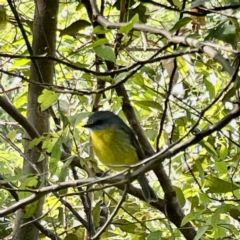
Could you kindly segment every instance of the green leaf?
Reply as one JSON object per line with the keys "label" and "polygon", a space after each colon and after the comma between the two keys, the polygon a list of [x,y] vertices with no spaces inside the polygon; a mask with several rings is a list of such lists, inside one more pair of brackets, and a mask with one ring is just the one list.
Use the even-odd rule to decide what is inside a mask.
{"label": "green leaf", "polygon": [[130,233],[135,233],[138,228],[136,224],[134,224],[126,219],[119,219],[115,221],[115,223],[122,231]]}
{"label": "green leaf", "polygon": [[56,102],[60,94],[46,89],[44,89],[42,93],[38,98],[38,101],[41,105],[41,111],[44,111],[49,108],[52,104]]}
{"label": "green leaf", "polygon": [[183,3],[178,0],[172,0],[173,3],[176,7],[181,8],[182,4]]}
{"label": "green leaf", "polygon": [[83,238],[79,238],[77,234],[71,233],[69,235],[68,233],[64,239],[65,240],[78,240]]}
{"label": "green leaf", "polygon": [[204,77],[204,82],[208,92],[209,92],[209,94],[212,100],[213,99],[214,99],[216,95],[215,90],[215,88],[211,82],[205,78]]}
{"label": "green leaf", "polygon": [[137,105],[146,109],[146,106],[149,110],[151,108],[159,110],[162,110],[162,106],[157,102],[145,100],[141,101],[138,101],[134,100],[133,102]]}
{"label": "green leaf", "polygon": [[8,17],[6,13],[6,7],[5,9],[4,5],[0,5],[0,30],[6,29],[5,28],[7,24]]}
{"label": "green leaf", "polygon": [[76,127],[81,121],[82,123],[82,120],[87,118],[91,113],[87,112],[82,112],[77,114],[76,114],[72,116],[69,116],[68,119],[71,126]]}
{"label": "green leaf", "polygon": [[202,182],[204,179],[205,175],[204,170],[200,161],[198,160],[195,161],[195,162],[197,169],[199,173],[199,177],[200,175]]}
{"label": "green leaf", "polygon": [[188,17],[185,17],[183,18],[177,22],[174,26],[174,27],[169,31],[174,32],[178,30],[189,23],[190,21],[191,23],[192,19]]}
{"label": "green leaf", "polygon": [[206,176],[205,178],[204,187],[210,188],[207,191],[207,193],[226,193],[231,192],[237,189],[239,189],[239,186],[237,185],[226,181],[213,176]]}
{"label": "green leaf", "polygon": [[98,56],[102,58],[104,60],[105,60],[109,61],[114,62],[116,61],[116,57],[114,52],[112,48],[108,46],[102,45],[101,46],[95,47],[93,49],[97,55]]}
{"label": "green leaf", "polygon": [[199,240],[203,235],[209,228],[211,226],[203,226],[199,228],[197,234],[194,238],[194,240]]}
{"label": "green leaf", "polygon": [[192,2],[191,8],[198,7],[198,6],[203,5],[204,6],[206,2],[205,0],[196,0]]}
{"label": "green leaf", "polygon": [[226,229],[225,228],[220,226],[216,226],[214,229],[214,239],[224,239],[227,235]]}
{"label": "green leaf", "polygon": [[221,144],[220,151],[220,158],[221,160],[225,160],[227,158],[228,154],[228,146],[227,148],[226,144],[222,143],[224,144]]}
{"label": "green leaf", "polygon": [[152,77],[157,75],[155,70],[152,68],[145,66],[143,66],[140,71],[142,73],[146,73],[151,79]]}
{"label": "green leaf", "polygon": [[49,153],[51,153],[53,149],[53,148],[58,140],[58,136],[56,135],[55,137],[54,135],[52,136],[46,137],[42,143],[42,149],[48,152]]}
{"label": "green leaf", "polygon": [[184,206],[186,202],[186,200],[182,191],[179,187],[174,186],[175,192],[176,190],[177,197],[182,208],[183,206],[184,208]]}
{"label": "green leaf", "polygon": [[61,159],[62,151],[61,153],[62,143],[64,142],[62,138],[60,137],[57,141],[52,148],[51,153],[51,157],[57,159]]}
{"label": "green leaf", "polygon": [[215,163],[215,164],[217,172],[218,171],[220,172],[218,173],[226,174],[227,172],[227,166],[226,162],[222,161],[218,162]]}
{"label": "green leaf", "polygon": [[121,81],[126,78],[129,74],[129,72],[123,72],[119,74],[114,78],[114,82],[116,83]]}
{"label": "green leaf", "polygon": [[206,38],[206,40],[213,39],[217,39],[227,43],[229,43],[233,46],[235,46],[237,41],[237,31],[235,25],[231,25],[227,22],[225,22],[218,25],[218,26],[210,30],[208,35]]}
{"label": "green leaf", "polygon": [[230,209],[229,213],[231,217],[237,220],[238,222],[240,219],[240,210],[238,208],[234,207],[231,209]]}
{"label": "green leaf", "polygon": [[101,25],[100,25],[96,27],[95,27],[93,31],[94,34],[104,34],[110,32],[111,30],[106,28]]}
{"label": "green leaf", "polygon": [[21,173],[19,174],[18,174],[14,176],[8,177],[3,180],[0,180],[1,183],[5,183],[17,181],[20,181],[27,178],[31,176],[32,176],[36,175],[32,173]]}
{"label": "green leaf", "polygon": [[12,66],[10,67],[15,68],[17,68],[22,67],[28,65],[28,63],[31,61],[28,59],[19,59],[21,60],[16,60]]}
{"label": "green leaf", "polygon": [[144,87],[144,79],[140,73],[135,73],[137,74],[134,74],[133,78],[133,82],[142,87],[143,85]]}
{"label": "green leaf", "polygon": [[33,216],[36,210],[38,205],[38,201],[31,203],[24,207],[25,215],[24,213],[24,218],[29,218]]}
{"label": "green leaf", "polygon": [[206,210],[202,210],[197,212],[193,211],[191,212],[185,216],[184,217],[182,220],[181,224],[181,228],[182,227],[187,223],[195,219],[199,219],[197,218]]}
{"label": "green leaf", "polygon": [[98,40],[93,42],[92,45],[93,48],[99,46],[109,43],[107,42],[109,41],[105,38],[100,38],[102,39],[98,39]]}
{"label": "green leaf", "polygon": [[229,100],[230,100],[230,98],[234,96],[236,92],[236,90],[233,86],[231,89],[230,87],[230,91],[229,89],[226,94],[224,96],[222,101],[225,102]]}
{"label": "green leaf", "polygon": [[218,224],[220,219],[220,215],[216,213],[213,213],[211,217],[211,224],[214,228],[217,227],[217,223]]}
{"label": "green leaf", "polygon": [[134,16],[128,24],[120,28],[119,31],[121,33],[125,33],[125,34],[129,33],[132,29],[134,25],[134,24],[139,22],[139,16],[140,15],[136,14]]}
{"label": "green leaf", "polygon": [[64,29],[60,31],[60,37],[66,35],[73,35],[79,31],[86,28],[87,27],[91,25],[91,23],[85,20],[81,20],[83,19],[79,20],[71,24],[71,25]]}
{"label": "green leaf", "polygon": [[214,146],[212,146],[209,142],[205,141],[201,141],[200,144],[201,145],[210,153],[215,156],[219,156],[218,155],[215,149],[214,150]]}
{"label": "green leaf", "polygon": [[160,230],[153,232],[152,232],[148,235],[147,240],[157,240],[161,239],[162,233],[162,231],[158,231]]}
{"label": "green leaf", "polygon": [[94,222],[96,226],[99,226],[100,220],[100,214],[101,210],[100,205],[99,203],[95,205],[92,211]]}
{"label": "green leaf", "polygon": [[38,145],[43,139],[43,137],[39,137],[41,138],[36,138],[31,141],[29,145],[29,149],[30,149]]}
{"label": "green leaf", "polygon": [[12,141],[14,141],[15,137],[16,137],[17,131],[15,130],[10,131],[7,135],[7,139],[8,138]]}

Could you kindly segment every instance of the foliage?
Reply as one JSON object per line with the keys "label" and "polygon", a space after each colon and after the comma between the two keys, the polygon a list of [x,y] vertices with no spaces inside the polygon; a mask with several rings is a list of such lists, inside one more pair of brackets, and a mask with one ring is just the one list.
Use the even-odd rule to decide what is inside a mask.
{"label": "foliage", "polygon": [[[56,192],[76,210],[79,215],[85,219],[86,207],[79,189],[76,185],[53,189],[60,182],[73,183],[76,178],[73,170],[74,160],[73,156],[81,156],[80,164],[75,169],[81,182],[81,190],[93,192],[91,214],[97,232],[109,218],[111,223],[101,233],[101,239],[196,239],[239,239],[240,197],[239,174],[239,109],[235,115],[231,115],[239,101],[239,44],[240,14],[238,1],[145,1],[110,1],[98,1],[98,7],[101,11],[98,16],[92,16],[87,6],[95,1],[61,1],[59,7],[56,47],[56,56],[37,56],[43,59],[55,61],[54,76],[54,85],[35,83],[43,87],[42,94],[38,97],[39,111],[43,114],[50,114],[49,108],[53,109],[60,123],[56,124],[56,120],[50,117],[51,131],[35,139],[24,136],[26,130],[9,111],[4,110],[1,100],[0,150],[1,184],[7,183],[16,190],[20,199],[25,199],[33,194],[32,189],[44,188],[42,174],[30,174],[22,172],[22,162],[32,160],[24,158],[24,142],[30,141],[30,148],[37,148],[41,144],[41,157],[37,160],[41,162],[45,156],[49,156],[48,184],[53,188],[46,192],[43,214],[40,223],[45,228],[54,232],[62,239],[83,239],[87,234],[83,224],[77,219],[72,210],[62,203]],[[139,199],[139,195],[130,190],[120,207],[119,202],[124,194],[109,177],[108,184],[99,183],[97,178],[90,182],[89,168],[91,173],[98,171],[91,149],[89,134],[82,126],[92,110],[98,109],[111,110],[130,123],[147,155],[152,149],[143,144],[144,138],[139,131],[139,127],[143,128],[150,145],[158,153],[149,169],[154,169],[162,162],[166,175],[166,179],[158,179],[152,171],[147,176],[160,199],[158,203],[149,204]],[[21,32],[8,3],[0,0],[0,47],[1,95],[6,97],[16,108],[18,112],[27,117],[28,113],[27,103],[30,80],[31,55],[28,51],[25,38]],[[15,212],[4,213],[15,201],[5,184],[0,191],[1,210],[0,239],[4,238],[12,232]],[[29,40],[34,38],[32,30],[35,6],[34,1],[16,0],[14,5]],[[176,222],[172,218],[166,202],[169,187],[174,189],[181,207],[172,211],[183,211],[184,215],[176,215]],[[24,204],[25,217],[32,217],[36,208],[36,201]],[[61,161],[62,151],[67,148],[70,154],[65,161]],[[120,94],[119,86],[124,86],[124,94]],[[133,114],[128,113],[134,110],[140,125]],[[106,24],[98,17],[103,14]],[[42,232],[39,238],[48,239]],[[110,218],[117,208],[117,214]],[[98,165],[103,170],[107,170],[104,166]],[[230,118],[222,125],[222,120]],[[191,233],[185,224],[192,229]]]}

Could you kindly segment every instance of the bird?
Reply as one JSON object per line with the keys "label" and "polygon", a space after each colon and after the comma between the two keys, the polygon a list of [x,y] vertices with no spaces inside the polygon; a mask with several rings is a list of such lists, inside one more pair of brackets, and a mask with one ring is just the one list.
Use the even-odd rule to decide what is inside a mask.
{"label": "bird", "polygon": [[[144,159],[144,155],[142,150],[136,137],[132,129],[117,115],[110,111],[98,111],[91,114],[86,123],[83,127],[90,129],[90,134],[94,151],[99,160],[110,169],[117,171],[121,171],[127,168],[128,164],[129,165],[135,164]],[[157,201],[157,197],[155,193],[149,184],[147,177],[143,174],[137,177],[137,179],[141,187],[144,198],[148,203]]]}

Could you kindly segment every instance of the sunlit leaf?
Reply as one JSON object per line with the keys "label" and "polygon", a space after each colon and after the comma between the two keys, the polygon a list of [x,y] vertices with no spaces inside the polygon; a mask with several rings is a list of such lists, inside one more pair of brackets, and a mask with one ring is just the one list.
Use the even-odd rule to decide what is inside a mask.
{"label": "sunlit leaf", "polygon": [[58,93],[56,93],[52,91],[50,91],[46,89],[44,89],[42,93],[38,98],[38,102],[40,103],[41,107],[41,111],[44,111],[49,108],[52,104],[56,102],[60,94]]}

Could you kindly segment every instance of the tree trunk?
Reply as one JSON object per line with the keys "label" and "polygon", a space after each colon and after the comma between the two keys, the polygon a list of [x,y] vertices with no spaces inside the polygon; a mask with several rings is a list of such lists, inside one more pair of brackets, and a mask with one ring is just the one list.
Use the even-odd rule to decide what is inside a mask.
{"label": "tree trunk", "polygon": [[[33,26],[33,55],[39,55],[46,54],[54,56],[55,54],[56,37],[57,17],[59,0],[35,0],[35,12]],[[42,92],[43,88],[36,84],[30,83],[28,93],[28,112],[27,110],[28,119],[35,127],[39,132],[41,134],[49,132],[49,114],[47,111],[43,112],[40,111],[40,107],[38,103],[38,97]],[[36,60],[35,66],[32,61],[31,68],[31,74],[30,78],[32,82],[42,82],[42,79],[45,83],[52,84],[53,82],[54,66],[54,62],[45,59]],[[13,240],[24,240],[29,239],[33,240],[38,239],[38,229],[32,224],[28,224],[26,227],[20,228],[21,224],[27,223],[31,219],[24,218],[24,211],[18,211],[15,223]],[[28,149],[29,141],[26,141],[25,147],[25,154],[32,164],[35,164],[42,174],[39,177],[39,184],[44,179],[48,169],[47,157],[42,161],[38,162],[41,153],[36,148]],[[37,217],[41,216],[42,212],[44,197],[38,201],[38,207],[33,217]],[[24,161],[23,171],[29,173],[37,173],[28,162]],[[39,70],[39,74],[37,74],[36,65]],[[25,136],[28,140],[29,136]]]}

